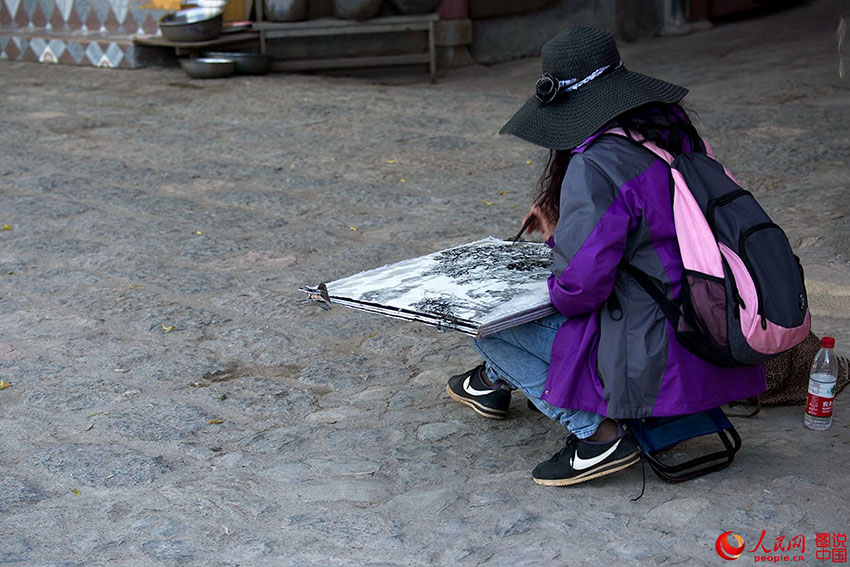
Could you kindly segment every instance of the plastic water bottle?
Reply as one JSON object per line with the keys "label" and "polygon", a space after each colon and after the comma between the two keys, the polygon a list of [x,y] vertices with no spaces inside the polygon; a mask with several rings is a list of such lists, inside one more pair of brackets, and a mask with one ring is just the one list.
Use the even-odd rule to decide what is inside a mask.
{"label": "plastic water bottle", "polygon": [[821,341],[821,348],[814,360],[811,371],[808,387],[808,392],[804,422],[805,426],[814,430],[828,430],[832,423],[833,404],[838,374],[838,362],[832,350],[836,341],[831,337],[823,337]]}

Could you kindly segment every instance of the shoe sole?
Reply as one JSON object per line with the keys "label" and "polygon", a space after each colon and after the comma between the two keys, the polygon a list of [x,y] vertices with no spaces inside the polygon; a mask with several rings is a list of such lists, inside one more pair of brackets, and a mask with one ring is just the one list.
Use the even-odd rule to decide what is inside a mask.
{"label": "shoe sole", "polygon": [[496,410],[482,405],[473,400],[461,397],[457,394],[447,385],[446,390],[449,396],[453,399],[472,408],[476,413],[486,418],[502,420],[506,419],[507,414],[507,410]]}
{"label": "shoe sole", "polygon": [[567,486],[576,484],[604,476],[620,471],[640,461],[641,452],[637,451],[617,461],[613,461],[607,464],[604,469],[596,469],[587,471],[583,474],[564,479],[540,479],[532,477],[535,483],[545,486]]}

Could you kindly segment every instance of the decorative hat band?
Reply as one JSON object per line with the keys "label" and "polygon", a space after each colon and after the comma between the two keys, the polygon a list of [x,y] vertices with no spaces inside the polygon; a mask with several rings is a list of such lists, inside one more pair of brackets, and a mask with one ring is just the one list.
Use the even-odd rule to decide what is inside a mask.
{"label": "decorative hat band", "polygon": [[561,94],[576,90],[580,87],[588,83],[610,69],[615,70],[621,67],[623,64],[622,58],[613,68],[610,64],[597,69],[586,77],[580,80],[577,78],[563,80],[559,80],[549,73],[545,73],[537,80],[535,92],[535,97],[543,104],[547,104],[551,102]]}

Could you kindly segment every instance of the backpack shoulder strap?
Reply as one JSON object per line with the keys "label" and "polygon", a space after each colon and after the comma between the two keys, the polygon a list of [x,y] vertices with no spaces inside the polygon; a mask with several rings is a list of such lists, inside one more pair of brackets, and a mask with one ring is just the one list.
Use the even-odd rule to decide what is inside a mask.
{"label": "backpack shoulder strap", "polygon": [[629,136],[621,127],[614,127],[606,130],[597,135],[594,140],[601,136],[610,135],[618,136],[626,139],[640,146],[656,155],[656,156],[669,165],[673,162],[674,158],[670,153],[662,149],[652,142]]}
{"label": "backpack shoulder strap", "polygon": [[639,269],[624,260],[623,260],[620,265],[629,273],[657,304],[675,329],[677,328],[680,315],[679,310],[675,303],[669,299],[661,289],[651,280],[649,276]]}
{"label": "backpack shoulder strap", "polygon": [[[615,135],[626,139],[642,147],[651,152],[664,161],[669,165],[675,160],[674,156],[651,141],[643,140],[637,135],[629,136],[621,127],[612,127],[594,136],[590,142],[580,147],[580,152],[582,152],[588,147],[598,138],[607,135]],[[703,137],[699,137],[700,148],[694,148],[694,153],[704,153],[708,158],[715,159],[714,154],[712,149],[708,143]]]}

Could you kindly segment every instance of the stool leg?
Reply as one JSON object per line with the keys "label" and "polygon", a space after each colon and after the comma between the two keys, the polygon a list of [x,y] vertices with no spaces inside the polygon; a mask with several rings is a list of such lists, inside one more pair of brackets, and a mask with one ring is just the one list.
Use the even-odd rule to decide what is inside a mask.
{"label": "stool leg", "polygon": [[436,59],[435,36],[435,24],[432,20],[429,24],[429,31],[428,29],[429,42],[430,68],[429,67],[431,83],[436,83]]}

